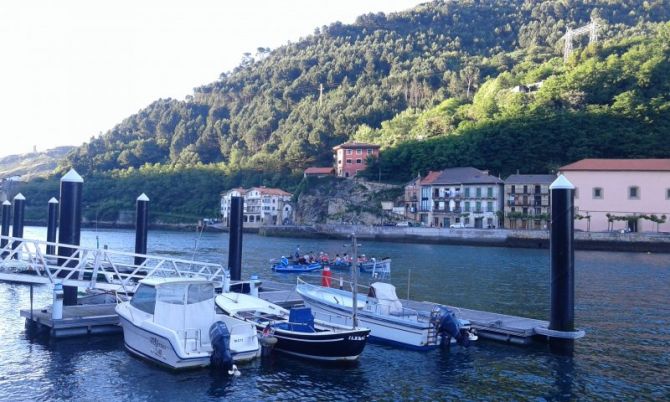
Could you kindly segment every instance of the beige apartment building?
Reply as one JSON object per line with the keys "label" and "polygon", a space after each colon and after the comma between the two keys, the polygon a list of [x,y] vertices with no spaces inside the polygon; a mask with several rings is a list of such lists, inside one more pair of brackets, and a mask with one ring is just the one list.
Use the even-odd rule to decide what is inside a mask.
{"label": "beige apartment building", "polygon": [[512,229],[531,229],[538,230],[548,228],[549,224],[551,208],[549,186],[556,179],[556,175],[532,174],[514,174],[505,179],[505,187],[504,191],[505,197],[504,207],[505,217],[505,227]]}
{"label": "beige apartment building", "polygon": [[585,159],[562,167],[558,170],[576,187],[575,198],[576,216],[575,229],[587,231],[601,231],[670,232],[670,159]]}

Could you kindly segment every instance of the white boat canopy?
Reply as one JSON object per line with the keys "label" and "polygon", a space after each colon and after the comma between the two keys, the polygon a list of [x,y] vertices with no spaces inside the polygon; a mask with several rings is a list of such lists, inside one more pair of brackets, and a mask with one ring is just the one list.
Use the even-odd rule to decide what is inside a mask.
{"label": "white boat canopy", "polygon": [[156,286],[157,294],[154,318],[156,324],[179,331],[189,330],[200,328],[207,328],[201,335],[203,341],[209,343],[209,326],[215,321],[214,288],[212,282],[170,282],[162,283]]}
{"label": "white boat canopy", "polygon": [[388,314],[402,314],[403,310],[402,304],[396,294],[396,290],[394,286],[390,284],[381,282],[375,282],[370,285],[370,292],[368,296],[376,299],[379,306],[383,306],[384,310],[388,312]]}

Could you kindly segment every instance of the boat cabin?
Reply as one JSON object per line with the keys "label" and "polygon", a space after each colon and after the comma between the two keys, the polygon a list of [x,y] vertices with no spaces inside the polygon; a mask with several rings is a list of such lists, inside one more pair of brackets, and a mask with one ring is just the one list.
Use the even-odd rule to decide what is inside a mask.
{"label": "boat cabin", "polygon": [[368,296],[368,301],[373,301],[378,309],[380,313],[395,315],[403,314],[403,307],[401,302],[397,296],[396,291],[394,286],[390,284],[381,282],[375,282],[370,285]]}

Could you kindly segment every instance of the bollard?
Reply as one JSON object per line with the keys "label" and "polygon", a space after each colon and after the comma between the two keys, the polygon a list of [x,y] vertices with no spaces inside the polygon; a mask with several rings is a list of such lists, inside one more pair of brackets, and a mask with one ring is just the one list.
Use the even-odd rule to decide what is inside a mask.
{"label": "bollard", "polygon": [[551,271],[551,316],[549,329],[561,331],[574,331],[574,261],[573,238],[574,207],[573,203],[574,187],[562,174],[550,185],[552,201],[552,223],[550,243]]}
{"label": "bollard", "polygon": [[228,266],[230,271],[231,279],[237,281],[241,280],[241,265],[243,218],[243,207],[244,197],[231,197],[231,202],[229,239],[229,251]]}
{"label": "bollard", "polygon": [[[62,246],[65,244],[78,246],[80,242],[81,210],[83,180],[79,174],[72,168],[66,175],[61,178],[60,185],[60,202],[58,240],[60,244],[58,248],[59,266],[64,266],[67,258],[71,256],[76,252],[75,248]],[[77,286],[63,286],[64,298],[64,305],[77,305]],[[77,265],[77,261],[73,260],[67,266],[73,267]],[[59,276],[65,277],[70,271],[64,271]]]}
{"label": "bollard", "polygon": [[63,319],[63,310],[64,294],[63,287],[61,283],[55,283],[53,292],[52,315],[52,319]]}
{"label": "bollard", "polygon": [[[573,246],[574,232],[574,185],[561,174],[550,186],[551,194],[551,231],[550,244],[551,278],[550,292],[551,306],[549,329],[557,331],[574,331],[574,250]],[[573,342],[561,339],[553,341],[559,348],[572,345]]]}
{"label": "bollard", "polygon": [[250,280],[250,295],[254,297],[258,297],[259,295],[259,288],[261,281],[259,280],[257,275],[251,275]]}
{"label": "bollard", "polygon": [[327,265],[323,267],[322,274],[322,280],[321,285],[324,287],[330,287],[331,285],[331,272],[329,266],[327,266]]}
{"label": "bollard", "polygon": [[[48,211],[47,234],[46,242],[52,243],[56,242],[57,227],[58,211],[58,200],[53,197],[48,201]],[[46,254],[49,256],[53,256],[57,253],[54,245],[47,245],[46,250]]]}
{"label": "bollard", "polygon": [[222,281],[222,289],[223,293],[229,293],[230,291],[231,286],[230,281],[231,283],[230,273],[229,271],[225,271],[222,275],[223,276]]}
{"label": "bollard", "polygon": [[[12,226],[12,237],[17,238],[23,238],[24,221],[25,201],[25,197],[20,193],[14,197],[13,225]],[[12,249],[14,250],[19,247],[20,243],[19,241],[14,241],[12,244]],[[12,258],[15,259],[20,259],[20,251],[14,254]]]}
{"label": "bollard", "polygon": [[[9,235],[10,220],[11,210],[11,203],[6,200],[2,204],[2,223],[1,228],[0,235],[8,237]],[[8,242],[7,238],[0,240],[0,249],[4,249]],[[9,253],[3,251],[1,257],[3,258]]]}
{"label": "bollard", "polygon": [[[148,217],[148,210],[149,198],[143,193],[136,199],[136,222],[135,245],[135,254],[146,254],[147,252]],[[145,257],[136,256],[133,263],[138,266],[145,262]]]}

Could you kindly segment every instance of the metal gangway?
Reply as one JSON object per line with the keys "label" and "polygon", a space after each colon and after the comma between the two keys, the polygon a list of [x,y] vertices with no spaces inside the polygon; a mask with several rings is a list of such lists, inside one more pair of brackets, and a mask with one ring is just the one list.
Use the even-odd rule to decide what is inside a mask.
{"label": "metal gangway", "polygon": [[[219,264],[194,261],[111,250],[105,248],[101,249],[5,236],[0,236],[0,244],[4,245],[0,250],[0,281],[5,281],[32,284],[51,284],[60,283],[65,286],[75,286],[88,289],[95,289],[120,293],[132,294],[140,279],[155,277],[194,277],[214,282],[217,287],[223,286],[227,271]],[[60,248],[67,248],[69,256],[57,256]],[[135,264],[136,256],[144,260],[140,265]]]}

